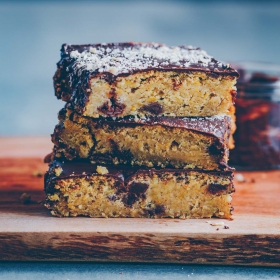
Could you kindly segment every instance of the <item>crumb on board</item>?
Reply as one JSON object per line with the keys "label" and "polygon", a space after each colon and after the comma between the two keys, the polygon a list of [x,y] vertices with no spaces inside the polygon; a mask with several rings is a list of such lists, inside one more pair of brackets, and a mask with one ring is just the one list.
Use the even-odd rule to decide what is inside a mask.
{"label": "crumb on board", "polygon": [[[222,226],[223,226],[223,229],[229,229],[229,226],[225,225],[224,226],[224,222],[213,222],[215,223],[208,221],[206,222],[208,223],[212,226],[219,226],[217,227]],[[219,230],[219,228],[216,228],[216,230]]]}
{"label": "crumb on board", "polygon": [[251,178],[251,182],[250,180],[251,183],[256,183],[256,179],[255,178]]}
{"label": "crumb on board", "polygon": [[242,183],[246,182],[246,180],[242,174],[239,173],[235,175],[235,177],[237,181],[237,182]]}
{"label": "crumb on board", "polygon": [[224,226],[224,222],[213,222],[209,224],[212,226]]}
{"label": "crumb on board", "polygon": [[39,177],[39,178],[43,176],[43,173],[40,171],[37,170],[33,172],[33,176],[35,177]]}
{"label": "crumb on board", "polygon": [[26,193],[24,193],[20,196],[20,200],[23,204],[27,204],[31,202],[31,195]]}

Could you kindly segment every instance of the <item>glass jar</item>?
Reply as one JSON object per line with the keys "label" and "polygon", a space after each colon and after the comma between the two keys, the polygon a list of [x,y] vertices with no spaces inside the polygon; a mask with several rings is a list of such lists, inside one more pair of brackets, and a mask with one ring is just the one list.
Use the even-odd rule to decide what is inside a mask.
{"label": "glass jar", "polygon": [[280,169],[280,77],[280,65],[259,63],[252,63],[245,62],[234,64],[240,75],[237,85],[236,112],[236,119],[237,129],[234,135],[235,147],[231,152],[230,157],[230,163],[237,169],[259,170],[276,169]]}

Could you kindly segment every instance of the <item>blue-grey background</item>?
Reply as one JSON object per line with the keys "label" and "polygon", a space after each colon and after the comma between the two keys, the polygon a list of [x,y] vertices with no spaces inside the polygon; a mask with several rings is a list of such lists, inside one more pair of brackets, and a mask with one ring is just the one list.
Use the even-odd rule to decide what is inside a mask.
{"label": "blue-grey background", "polygon": [[180,45],[184,44],[202,47],[210,54],[219,59],[226,61],[238,61],[242,60],[272,62],[280,63],[279,49],[280,45],[280,1],[154,1],[113,1],[0,1],[0,132],[0,136],[41,135],[49,135],[57,122],[57,112],[63,107],[63,102],[57,100],[54,96],[52,80],[60,54],[60,47],[62,43],[71,43],[75,44],[104,42],[143,41],[163,42],[172,45]]}

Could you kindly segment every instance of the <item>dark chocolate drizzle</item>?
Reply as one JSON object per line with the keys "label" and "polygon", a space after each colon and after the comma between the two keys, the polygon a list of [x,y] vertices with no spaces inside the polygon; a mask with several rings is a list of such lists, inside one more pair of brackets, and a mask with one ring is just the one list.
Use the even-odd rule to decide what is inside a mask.
{"label": "dark chocolate drizzle", "polygon": [[222,143],[227,142],[225,139],[225,134],[230,135],[230,117],[227,115],[220,115],[222,116],[202,117],[186,117],[188,118],[180,117],[154,116],[147,117],[143,118],[139,118],[132,116],[125,117],[112,119],[113,118],[100,118],[96,119],[84,117],[84,118],[91,119],[92,122],[96,122],[96,125],[100,127],[107,125],[114,127],[120,126],[125,127],[134,127],[147,125],[150,126],[160,126],[174,128],[179,128],[196,131],[205,134],[212,135],[218,138]]}
{"label": "dark chocolate drizzle", "polygon": [[[50,165],[49,170],[45,176],[45,191],[48,193],[54,193],[54,185],[55,181],[62,179],[73,178],[86,178],[92,176],[99,176],[114,177],[118,182],[120,188],[127,189],[127,188],[131,189],[131,192],[137,194],[139,197],[145,190],[146,186],[142,184],[141,187],[130,184],[132,180],[140,175],[147,175],[151,177],[155,174],[159,175],[166,173],[166,172],[174,174],[177,176],[180,174],[186,174],[190,172],[195,171],[203,173],[212,174],[218,176],[228,176],[233,180],[233,173],[234,169],[229,169],[226,171],[218,171],[195,169],[187,169],[165,168],[151,168],[143,166],[120,165],[106,164],[93,164],[88,161],[84,160],[68,161],[64,161],[54,160]],[[108,169],[108,174],[100,175],[96,171],[98,165],[104,166]],[[62,168],[62,173],[58,176],[55,175],[55,170],[58,166]]]}
{"label": "dark chocolate drizzle", "polygon": [[[87,123],[92,123],[94,126],[102,128],[104,125],[112,127],[126,127],[149,126],[160,126],[174,128],[179,128],[196,131],[204,134],[211,135],[218,138],[221,143],[226,144],[229,142],[225,135],[229,136],[231,131],[231,117],[227,115],[222,115],[207,117],[180,117],[158,116],[148,116],[141,118],[136,116],[114,117],[107,117],[93,118],[82,116],[74,111],[73,106],[68,103],[59,113],[59,120],[66,120],[68,117],[70,120],[75,122],[75,119],[83,118]],[[76,118],[72,116],[71,114],[76,114]],[[212,153],[215,154],[214,147]],[[71,120],[70,115],[72,118]]]}

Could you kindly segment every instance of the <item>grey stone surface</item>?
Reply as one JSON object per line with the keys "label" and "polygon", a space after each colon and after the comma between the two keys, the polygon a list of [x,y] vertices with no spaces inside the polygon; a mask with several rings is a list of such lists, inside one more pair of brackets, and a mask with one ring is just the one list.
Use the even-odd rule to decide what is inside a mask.
{"label": "grey stone surface", "polygon": [[99,263],[45,263],[39,262],[25,263],[16,262],[12,263],[0,263],[0,280],[31,280],[44,279],[49,280],[53,279],[68,280],[80,280],[97,279],[108,280],[106,279],[123,280],[131,279],[138,280],[154,280],[173,279],[180,280],[185,279],[214,280],[229,279],[227,280],[252,279],[279,279],[280,268],[269,268],[222,266],[190,265],[150,264],[118,264],[114,263],[109,264]]}

